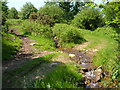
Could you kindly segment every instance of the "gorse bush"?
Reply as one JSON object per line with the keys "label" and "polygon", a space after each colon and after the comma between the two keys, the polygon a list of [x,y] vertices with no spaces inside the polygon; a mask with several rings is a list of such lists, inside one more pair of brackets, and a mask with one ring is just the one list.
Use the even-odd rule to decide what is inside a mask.
{"label": "gorse bush", "polygon": [[81,34],[80,29],[79,29],[76,27],[70,25],[64,24],[55,24],[55,25],[52,30],[53,30],[53,35],[60,39],[60,43],[62,44],[63,43],[71,43],[72,42],[76,44],[81,43],[85,40],[83,39]]}
{"label": "gorse bush", "polygon": [[30,14],[30,18],[29,16],[30,21],[34,21],[40,24],[52,26],[54,25],[54,21],[53,17],[39,13],[34,13]]}
{"label": "gorse bush", "polygon": [[98,27],[103,25],[104,24],[102,15],[99,10],[91,8],[86,8],[88,9],[85,9],[77,14],[74,18],[72,22],[73,25],[78,27],[81,28],[85,29],[94,30]]}
{"label": "gorse bush", "polygon": [[51,28],[47,25],[42,25],[38,23],[34,22],[31,22],[26,20],[26,22],[25,20],[22,24],[22,28],[21,28],[24,33],[24,34],[35,35],[35,36],[38,35],[46,37],[51,37],[52,36],[52,32]]}

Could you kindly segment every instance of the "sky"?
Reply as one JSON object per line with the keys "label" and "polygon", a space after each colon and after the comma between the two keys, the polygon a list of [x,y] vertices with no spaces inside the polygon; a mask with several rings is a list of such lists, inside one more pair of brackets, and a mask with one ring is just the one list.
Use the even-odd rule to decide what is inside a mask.
{"label": "sky", "polygon": [[[39,8],[45,5],[44,1],[47,1],[45,0],[7,0],[8,4],[6,5],[10,8],[15,7],[19,12],[23,6],[26,2],[31,2],[37,9],[41,9]],[[95,0],[95,3],[99,4],[101,1],[102,0]]]}

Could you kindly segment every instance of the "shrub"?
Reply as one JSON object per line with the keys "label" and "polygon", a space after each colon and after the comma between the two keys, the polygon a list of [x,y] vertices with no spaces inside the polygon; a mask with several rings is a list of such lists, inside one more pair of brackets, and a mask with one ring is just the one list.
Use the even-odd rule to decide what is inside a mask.
{"label": "shrub", "polygon": [[52,27],[54,25],[54,21],[53,17],[39,13],[34,13],[30,14],[30,18],[29,16],[30,21],[36,21],[36,22],[44,25],[48,25]]}
{"label": "shrub", "polygon": [[96,29],[98,27],[103,25],[103,18],[99,10],[91,8],[87,9],[85,9],[77,14],[75,17],[72,22],[73,25],[79,27],[80,28],[92,30]]}
{"label": "shrub", "polygon": [[83,39],[80,31],[81,30],[73,26],[65,24],[56,24],[53,29],[53,35],[59,38],[60,38],[60,43],[68,43],[72,42],[76,44],[79,43],[80,43],[84,40]]}
{"label": "shrub", "polygon": [[36,37],[36,35],[40,35],[46,37],[51,37],[52,36],[52,32],[51,28],[47,25],[42,25],[38,23],[34,22],[31,22],[26,20],[26,22],[25,20],[22,24],[22,30],[24,33],[25,34],[31,34],[29,35],[34,34]]}
{"label": "shrub", "polygon": [[57,4],[52,4],[54,5],[45,5],[44,7],[40,8],[40,10],[38,12],[43,14],[46,15],[53,17],[56,23],[64,22],[65,17],[65,13],[63,9],[58,6]]}

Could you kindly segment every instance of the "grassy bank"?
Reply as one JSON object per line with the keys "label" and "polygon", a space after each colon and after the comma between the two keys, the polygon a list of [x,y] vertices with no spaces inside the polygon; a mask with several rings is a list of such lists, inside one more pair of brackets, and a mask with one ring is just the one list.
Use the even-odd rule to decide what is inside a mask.
{"label": "grassy bank", "polygon": [[[117,80],[119,82],[120,75],[119,71],[120,73],[120,67],[119,69],[120,64],[119,61],[118,56],[120,52],[118,49],[119,41],[118,43],[119,39],[118,34],[116,29],[109,27],[101,27],[103,28],[98,28],[98,29],[92,32],[93,31],[89,31],[85,30],[81,32],[84,34],[84,38],[91,43],[85,48],[88,49],[99,49],[99,50],[96,54],[93,59],[93,63],[97,66],[102,66],[103,69],[107,71],[111,74],[111,80]],[[103,80],[104,85],[110,84],[111,81],[107,82],[107,83]]]}
{"label": "grassy bank", "polygon": [[14,56],[19,50],[21,46],[22,41],[17,37],[15,35],[8,33],[3,33],[2,42],[2,57],[3,61],[6,60],[8,60],[14,57]]}

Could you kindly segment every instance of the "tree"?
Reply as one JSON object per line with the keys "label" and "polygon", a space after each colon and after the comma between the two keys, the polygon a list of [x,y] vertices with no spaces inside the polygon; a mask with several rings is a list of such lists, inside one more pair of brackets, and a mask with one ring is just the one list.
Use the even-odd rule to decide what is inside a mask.
{"label": "tree", "polygon": [[18,12],[14,7],[10,9],[8,13],[8,18],[13,19],[18,19]]}
{"label": "tree", "polygon": [[103,11],[105,15],[106,20],[106,24],[107,24],[114,27],[120,27],[120,1],[118,2],[110,2],[105,4]]}
{"label": "tree", "polygon": [[103,17],[99,10],[92,8],[89,8],[85,9],[78,13],[75,17],[72,22],[72,24],[80,28],[92,30],[96,29],[98,27],[103,25]]}
{"label": "tree", "polygon": [[22,19],[28,19],[30,14],[33,12],[37,12],[37,10],[32,3],[28,2],[30,3],[25,3],[27,4],[23,5],[23,8],[21,10],[22,15]]}
{"label": "tree", "polygon": [[52,3],[54,4],[50,3],[47,3],[46,5],[39,9],[41,10],[37,11],[42,14],[47,15],[53,17],[56,23],[63,22],[64,22],[65,18],[65,13],[63,9],[58,6],[59,5]]}
{"label": "tree", "polygon": [[5,0],[1,0],[0,2],[0,6],[2,10],[0,10],[1,11],[0,16],[0,21],[3,21],[1,22],[0,23],[1,25],[2,23],[2,30],[3,32],[7,32],[8,31],[8,27],[6,23],[6,21],[8,13],[8,9],[7,2]]}
{"label": "tree", "polygon": [[8,13],[8,9],[7,2],[5,0],[1,0],[3,1],[0,1],[0,6],[2,10],[0,10],[2,15],[2,17],[1,16],[0,18],[2,18],[1,21],[2,19],[2,25],[5,25],[5,23]]}
{"label": "tree", "polygon": [[58,3],[60,7],[64,10],[66,15],[66,19],[68,20],[72,19],[72,14],[71,10],[73,6],[73,3],[72,2],[68,2],[68,0],[63,0],[63,2],[60,2]]}

